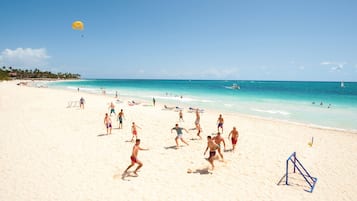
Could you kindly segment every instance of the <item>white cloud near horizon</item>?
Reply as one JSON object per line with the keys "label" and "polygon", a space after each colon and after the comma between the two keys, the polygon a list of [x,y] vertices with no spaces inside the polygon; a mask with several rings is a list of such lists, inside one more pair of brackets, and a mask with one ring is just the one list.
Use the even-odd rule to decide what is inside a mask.
{"label": "white cloud near horizon", "polygon": [[14,50],[8,49],[3,50],[0,55],[0,63],[1,65],[10,66],[18,68],[25,67],[38,67],[42,66],[47,65],[47,60],[51,57],[47,54],[47,50],[44,48],[35,49],[31,48],[18,48]]}
{"label": "white cloud near horizon", "polygon": [[347,63],[345,62],[332,62],[327,61],[319,63],[322,65],[326,65],[330,66],[330,72],[339,71],[340,71],[345,67],[343,66]]}

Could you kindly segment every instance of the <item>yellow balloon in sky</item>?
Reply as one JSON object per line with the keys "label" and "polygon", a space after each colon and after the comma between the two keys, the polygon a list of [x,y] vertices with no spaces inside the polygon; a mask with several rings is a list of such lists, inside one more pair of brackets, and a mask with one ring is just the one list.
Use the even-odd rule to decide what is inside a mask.
{"label": "yellow balloon in sky", "polygon": [[84,25],[83,22],[79,21],[76,21],[72,23],[72,28],[75,30],[83,30],[84,29]]}

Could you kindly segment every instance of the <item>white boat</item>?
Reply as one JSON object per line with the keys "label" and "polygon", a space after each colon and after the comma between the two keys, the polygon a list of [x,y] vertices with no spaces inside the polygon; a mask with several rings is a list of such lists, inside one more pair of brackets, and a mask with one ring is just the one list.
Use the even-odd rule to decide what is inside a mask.
{"label": "white boat", "polygon": [[342,88],[346,87],[344,86],[344,82],[341,82],[340,87],[341,85],[341,89]]}
{"label": "white boat", "polygon": [[234,83],[231,88],[234,89],[240,89],[240,86]]}

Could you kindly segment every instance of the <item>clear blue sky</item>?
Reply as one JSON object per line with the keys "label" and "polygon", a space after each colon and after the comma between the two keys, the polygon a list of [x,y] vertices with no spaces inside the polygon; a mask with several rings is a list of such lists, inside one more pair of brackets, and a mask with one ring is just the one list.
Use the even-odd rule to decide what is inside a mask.
{"label": "clear blue sky", "polygon": [[[131,78],[198,79],[269,80],[296,80],[357,81],[357,0],[286,0],[276,1],[262,0],[258,1],[220,0],[100,0],[93,1],[63,0],[0,0],[0,65],[21,68],[36,68],[58,72],[69,72],[81,74],[83,78]],[[76,31],[71,28],[72,21],[82,20],[85,26],[84,31]]]}

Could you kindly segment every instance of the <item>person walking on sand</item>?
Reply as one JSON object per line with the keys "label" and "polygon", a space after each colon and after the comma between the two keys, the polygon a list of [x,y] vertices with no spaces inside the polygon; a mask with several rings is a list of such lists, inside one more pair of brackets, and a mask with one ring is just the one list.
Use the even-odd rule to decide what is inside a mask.
{"label": "person walking on sand", "polygon": [[183,115],[182,110],[179,110],[179,121],[180,121],[184,122],[183,117]]}
{"label": "person walking on sand", "polygon": [[207,136],[207,146],[205,151],[204,154],[204,156],[209,148],[210,152],[209,150],[209,156],[208,160],[212,167],[212,171],[213,170],[215,166],[214,165],[214,159],[216,158],[215,154],[216,156],[216,150],[220,147],[213,141],[211,136]]}
{"label": "person walking on sand", "polygon": [[196,114],[195,125],[199,124],[200,122],[200,118],[199,109],[196,109]]}
{"label": "person walking on sand", "polygon": [[124,115],[123,109],[121,109],[121,110],[118,114],[118,118],[119,124],[118,128],[121,129],[122,129],[123,124],[122,126]]}
{"label": "person walking on sand", "polygon": [[124,173],[128,173],[127,172],[130,168],[136,164],[138,164],[138,166],[134,171],[133,173],[137,176],[138,176],[137,172],[143,165],[143,163],[139,160],[137,159],[139,150],[148,150],[150,149],[145,149],[140,147],[140,139],[136,139],[136,142],[132,149],[132,153],[130,157],[131,161],[131,163],[126,169],[124,172]]}
{"label": "person walking on sand", "polygon": [[200,139],[201,141],[202,137],[200,135],[200,134],[202,130],[199,122],[198,124],[196,124],[197,135]]}
{"label": "person walking on sand", "polygon": [[111,134],[112,128],[112,122],[110,117],[107,112],[105,115],[104,122],[105,127],[106,125],[107,136],[109,132],[110,135]]}
{"label": "person walking on sand", "polygon": [[219,128],[221,128],[222,131],[221,131],[223,134],[223,126],[224,120],[222,116],[222,114],[220,114],[217,121],[217,132],[219,132]]}
{"label": "person walking on sand", "polygon": [[115,116],[116,115],[115,110],[115,104],[114,106],[113,102],[111,102],[109,107],[110,111],[110,116],[111,116],[113,112]]}
{"label": "person walking on sand", "polygon": [[[232,140],[231,141],[232,143],[232,150],[234,153],[235,147],[236,145],[238,140],[239,134],[238,130],[236,130],[236,127],[233,127],[233,130],[229,133],[228,138],[228,139]],[[231,134],[232,136],[232,138],[230,139]]]}
{"label": "person walking on sand", "polygon": [[178,124],[176,124],[175,127],[174,126],[171,130],[171,134],[173,130],[176,130],[177,134],[176,138],[175,139],[176,144],[176,148],[179,148],[178,143],[178,139],[179,139],[184,143],[187,145],[190,145],[183,139],[182,135],[183,136],[182,130],[183,130],[187,131],[185,132],[188,133],[187,129],[181,127],[180,128]]}
{"label": "person walking on sand", "polygon": [[84,109],[84,106],[85,100],[82,96],[80,99],[80,109]]}
{"label": "person walking on sand", "polygon": [[221,152],[221,142],[223,142],[224,148],[224,152],[226,149],[226,145],[223,137],[222,137],[220,132],[219,131],[215,137],[213,137],[213,141],[219,146],[218,151],[219,154],[222,160],[224,160],[223,154]]}
{"label": "person walking on sand", "polygon": [[153,103],[153,106],[155,106],[156,102],[155,98],[153,96],[153,101],[152,99]]}
{"label": "person walking on sand", "polygon": [[133,140],[135,136],[136,141],[138,139],[137,136],[137,128],[141,128],[140,129],[142,128],[140,127],[139,126],[134,123],[136,122],[132,122],[132,127],[131,128],[132,132],[132,136],[131,143]]}

